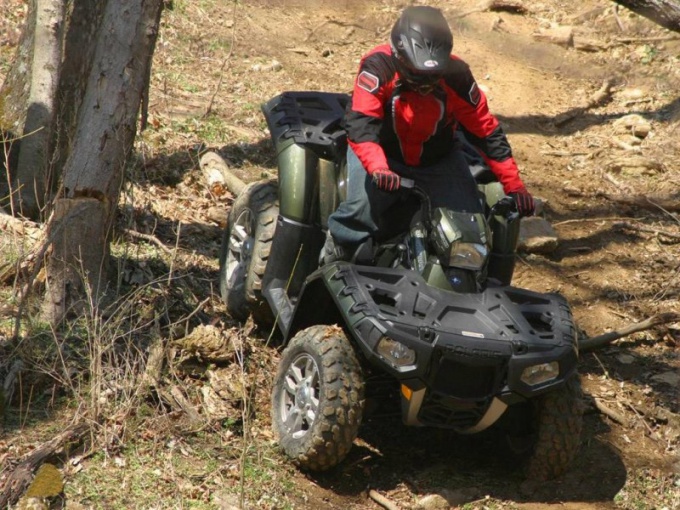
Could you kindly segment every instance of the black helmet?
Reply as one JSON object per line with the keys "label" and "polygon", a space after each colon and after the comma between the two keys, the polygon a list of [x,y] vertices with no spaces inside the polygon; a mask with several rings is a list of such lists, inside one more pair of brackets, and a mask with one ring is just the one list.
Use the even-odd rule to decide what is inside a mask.
{"label": "black helmet", "polygon": [[405,8],[391,31],[391,44],[393,53],[403,70],[410,74],[421,75],[441,75],[448,68],[453,42],[452,33],[446,20],[439,9],[426,6],[413,6]]}

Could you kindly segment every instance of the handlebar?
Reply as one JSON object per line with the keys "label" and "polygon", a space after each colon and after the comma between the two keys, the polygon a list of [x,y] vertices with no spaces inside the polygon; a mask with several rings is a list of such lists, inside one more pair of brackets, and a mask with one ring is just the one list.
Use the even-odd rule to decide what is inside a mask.
{"label": "handlebar", "polygon": [[514,199],[509,196],[505,196],[492,206],[489,212],[489,219],[493,216],[501,216],[509,221],[514,221],[519,217],[519,213],[517,209],[517,205]]}
{"label": "handlebar", "polygon": [[400,180],[400,187],[403,188],[410,189],[414,189],[416,188],[415,181],[412,179],[401,177]]}
{"label": "handlebar", "polygon": [[[509,221],[514,221],[519,218],[519,214],[515,200],[509,196],[505,196],[492,206],[489,212],[487,219],[488,221],[493,216],[500,216]],[[431,206],[429,196],[422,188],[416,185],[414,179],[400,178],[400,188],[410,190],[419,197],[425,208],[425,217],[428,218],[430,217]]]}

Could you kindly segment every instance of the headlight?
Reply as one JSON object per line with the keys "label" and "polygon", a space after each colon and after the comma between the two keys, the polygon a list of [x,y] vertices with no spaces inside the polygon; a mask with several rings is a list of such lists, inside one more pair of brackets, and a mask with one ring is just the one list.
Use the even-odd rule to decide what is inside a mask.
{"label": "headlight", "polygon": [[559,365],[557,361],[530,366],[524,369],[520,378],[522,382],[528,385],[533,386],[547,382],[558,377],[559,373]]}
{"label": "headlight", "polygon": [[388,337],[384,336],[379,340],[376,351],[395,367],[403,367],[415,364],[416,358],[416,354],[414,350],[409,348],[403,344]]}
{"label": "headlight", "polygon": [[482,269],[487,259],[488,253],[486,246],[479,244],[473,243],[455,242],[451,247],[449,266],[453,267],[457,267],[465,269],[478,270]]}

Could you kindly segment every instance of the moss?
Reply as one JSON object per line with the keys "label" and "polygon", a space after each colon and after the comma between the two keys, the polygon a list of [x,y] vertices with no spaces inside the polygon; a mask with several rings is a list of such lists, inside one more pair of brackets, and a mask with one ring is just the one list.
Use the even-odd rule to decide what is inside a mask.
{"label": "moss", "polygon": [[62,493],[64,486],[63,478],[61,473],[58,468],[51,464],[43,464],[38,470],[35,477],[29,487],[25,495],[27,498],[34,497],[42,497],[44,498],[57,496]]}

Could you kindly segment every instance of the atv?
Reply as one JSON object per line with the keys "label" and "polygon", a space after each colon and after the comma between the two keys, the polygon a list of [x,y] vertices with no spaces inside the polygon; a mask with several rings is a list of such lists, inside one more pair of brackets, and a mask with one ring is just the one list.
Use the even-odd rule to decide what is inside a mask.
{"label": "atv", "polygon": [[511,450],[527,458],[527,474],[536,480],[561,476],[577,453],[582,424],[576,331],[568,302],[558,294],[542,294],[511,286],[520,221],[513,203],[471,146],[466,147],[486,213],[472,214],[431,207],[426,195],[416,187],[398,191],[404,195],[379,237],[361,246],[349,262],[339,261],[319,266],[319,257],[326,235],[327,219],[345,196],[347,139],[342,122],[349,95],[322,92],[284,92],[261,106],[277,153],[278,179],[253,182],[237,197],[230,212],[220,255],[220,290],[230,316],[240,320],[251,316],[262,325],[274,325],[284,348],[272,389],[272,422],[283,452],[303,470],[324,471],[343,461],[357,435],[367,401],[394,398],[405,425],[447,428],[461,434],[478,433],[492,426],[498,427]]}

